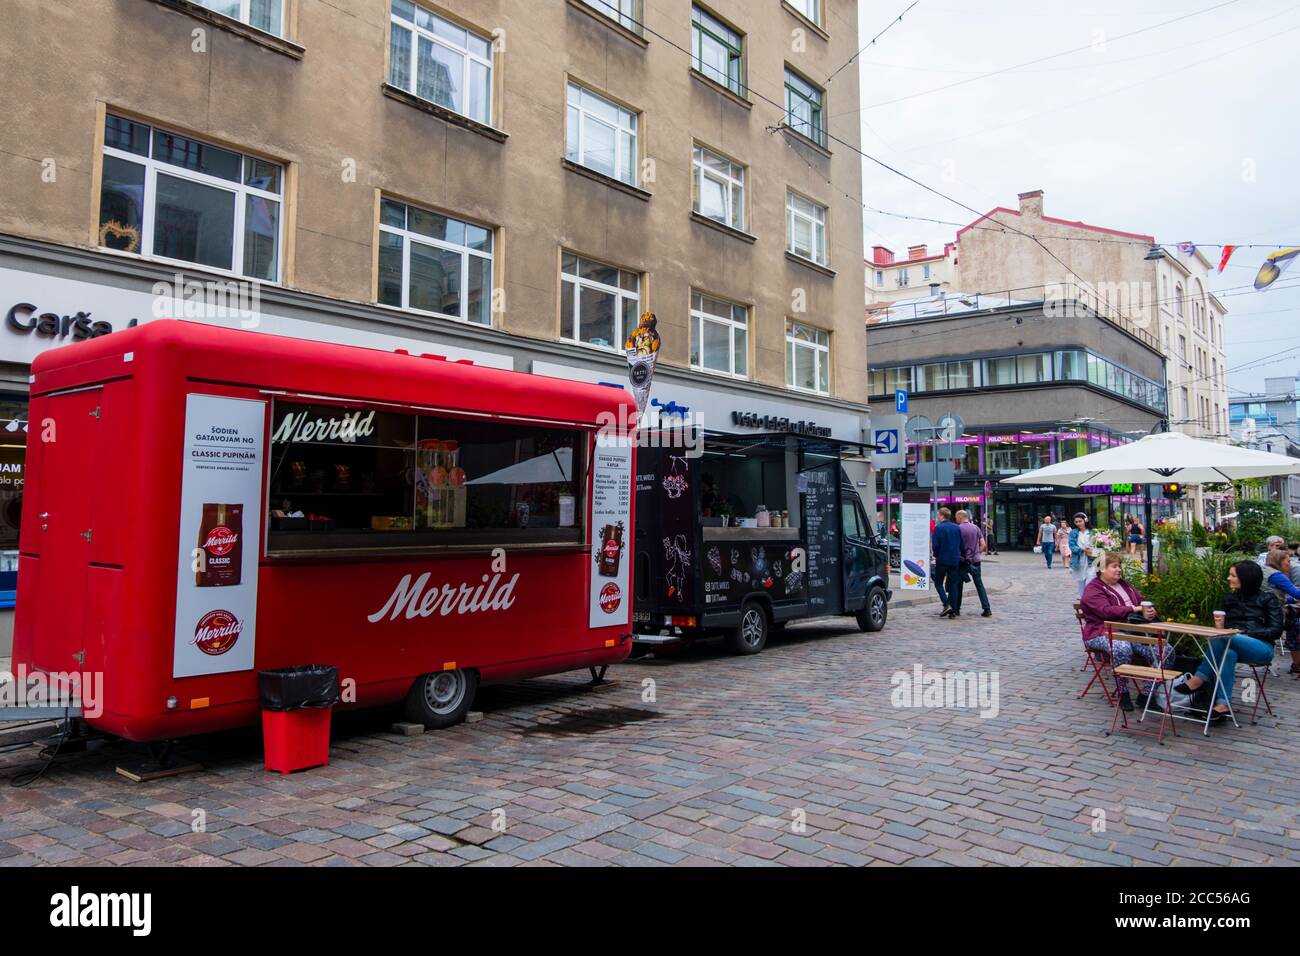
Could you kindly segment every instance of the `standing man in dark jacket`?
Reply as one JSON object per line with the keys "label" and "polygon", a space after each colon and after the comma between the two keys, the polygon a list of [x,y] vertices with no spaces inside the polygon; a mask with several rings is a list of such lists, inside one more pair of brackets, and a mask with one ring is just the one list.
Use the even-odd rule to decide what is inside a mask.
{"label": "standing man in dark jacket", "polygon": [[945,507],[938,510],[939,521],[932,532],[933,570],[936,590],[944,606],[940,617],[954,618],[959,616],[962,599],[962,584],[960,568],[962,560],[962,538],[959,528],[951,520],[951,511]]}

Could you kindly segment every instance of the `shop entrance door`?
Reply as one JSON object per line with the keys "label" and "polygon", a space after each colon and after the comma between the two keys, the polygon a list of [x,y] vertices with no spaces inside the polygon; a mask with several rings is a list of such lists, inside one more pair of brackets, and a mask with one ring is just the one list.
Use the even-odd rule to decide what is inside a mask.
{"label": "shop entrance door", "polygon": [[[24,544],[40,556],[23,569],[36,571],[37,586],[18,613],[36,618],[36,627],[32,632],[42,635],[34,650],[34,664],[50,673],[79,670],[84,662],[87,575],[91,552],[97,498],[87,480],[86,469],[102,461],[100,445],[101,388],[97,387],[49,397],[44,404],[44,415],[38,420],[34,415],[29,425],[40,461],[41,486],[34,528],[24,528]],[[56,575],[54,569],[68,569]]]}

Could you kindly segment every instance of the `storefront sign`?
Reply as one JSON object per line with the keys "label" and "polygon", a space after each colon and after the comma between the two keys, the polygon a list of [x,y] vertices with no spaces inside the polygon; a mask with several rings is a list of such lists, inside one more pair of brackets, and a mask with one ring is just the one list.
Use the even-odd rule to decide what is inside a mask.
{"label": "storefront sign", "polygon": [[930,505],[928,497],[920,501],[904,500],[901,506],[901,523],[900,544],[902,567],[900,573],[901,590],[928,591],[930,587],[931,566],[930,561]]}
{"label": "storefront sign", "polygon": [[787,417],[766,415],[736,410],[731,413],[732,424],[741,427],[752,428],[774,432],[788,432],[816,437],[831,437],[832,430],[810,421],[793,421]]}
{"label": "storefront sign", "polygon": [[261,485],[263,470],[265,402],[190,393],[186,401],[185,436],[182,477],[174,633],[173,678],[251,670],[254,665],[256,625],[258,544],[261,540]]}
{"label": "storefront sign", "polygon": [[[52,340],[52,344],[63,344],[104,335],[113,332],[113,327],[109,322],[91,319],[91,312],[79,311],[73,315],[60,315],[54,312],[40,311],[37,305],[27,302],[18,302],[8,308],[4,324],[7,331],[21,335],[31,335]],[[136,324],[133,318],[129,324]]]}
{"label": "storefront sign", "polygon": [[632,448],[630,443],[607,440],[598,435],[594,451],[589,529],[592,542],[589,595],[589,625],[594,629],[628,624],[632,599],[629,582],[632,559],[631,496],[632,487],[631,472]]}
{"label": "storefront sign", "polygon": [[1122,484],[1100,485],[1087,485],[1081,486],[1080,491],[1086,494],[1113,495],[1130,495],[1135,493],[1136,486],[1132,484]]}

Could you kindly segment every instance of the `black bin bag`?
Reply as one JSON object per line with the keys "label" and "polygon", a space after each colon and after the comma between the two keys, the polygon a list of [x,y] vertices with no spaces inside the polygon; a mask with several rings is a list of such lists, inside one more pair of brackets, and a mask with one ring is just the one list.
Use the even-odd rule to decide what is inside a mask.
{"label": "black bin bag", "polygon": [[328,708],[336,704],[339,700],[337,667],[333,665],[301,665],[293,667],[262,671],[258,673],[259,691],[262,709],[274,712],[285,712],[308,708]]}

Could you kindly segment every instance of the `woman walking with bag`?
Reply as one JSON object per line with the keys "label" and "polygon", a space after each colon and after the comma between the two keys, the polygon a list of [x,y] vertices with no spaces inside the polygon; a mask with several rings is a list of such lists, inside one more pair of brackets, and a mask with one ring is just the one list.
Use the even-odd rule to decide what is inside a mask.
{"label": "woman walking with bag", "polygon": [[1082,512],[1073,515],[1074,528],[1068,534],[1068,546],[1071,553],[1070,562],[1070,570],[1076,581],[1080,598],[1081,599],[1091,577],[1091,563],[1090,556],[1092,537],[1088,525],[1088,517]]}

